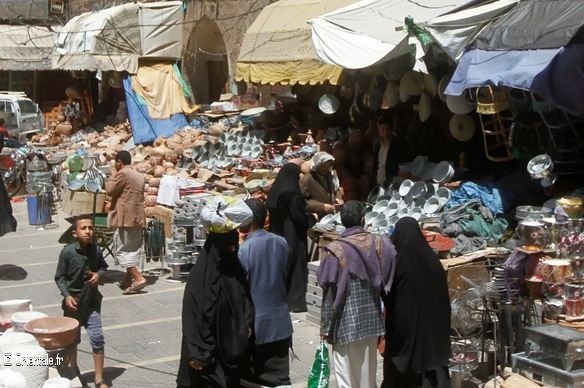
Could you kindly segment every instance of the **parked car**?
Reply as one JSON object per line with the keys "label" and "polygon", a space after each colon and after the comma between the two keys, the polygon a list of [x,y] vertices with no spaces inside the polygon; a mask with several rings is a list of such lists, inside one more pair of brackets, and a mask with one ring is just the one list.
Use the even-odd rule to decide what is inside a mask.
{"label": "parked car", "polygon": [[16,139],[22,139],[39,131],[44,128],[44,117],[37,104],[27,97],[24,92],[0,91],[0,117],[5,121],[4,126],[7,130],[9,135]]}

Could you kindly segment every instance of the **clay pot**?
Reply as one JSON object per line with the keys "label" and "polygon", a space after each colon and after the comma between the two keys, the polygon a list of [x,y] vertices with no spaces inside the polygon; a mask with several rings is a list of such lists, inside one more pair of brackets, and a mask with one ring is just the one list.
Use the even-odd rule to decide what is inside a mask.
{"label": "clay pot", "polygon": [[73,128],[71,124],[67,122],[60,122],[56,127],[56,132],[61,135],[66,136],[68,136],[72,134]]}
{"label": "clay pot", "polygon": [[24,326],[24,331],[34,336],[42,347],[46,349],[57,349],[67,347],[75,342],[79,325],[78,321],[76,319],[65,317],[45,317],[28,321]]}

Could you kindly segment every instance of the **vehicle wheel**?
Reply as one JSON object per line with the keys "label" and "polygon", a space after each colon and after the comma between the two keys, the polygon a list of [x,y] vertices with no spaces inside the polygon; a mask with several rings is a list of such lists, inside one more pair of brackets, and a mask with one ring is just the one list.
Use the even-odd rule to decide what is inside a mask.
{"label": "vehicle wheel", "polygon": [[11,198],[18,193],[22,185],[22,180],[15,177],[8,177],[4,182],[8,197]]}

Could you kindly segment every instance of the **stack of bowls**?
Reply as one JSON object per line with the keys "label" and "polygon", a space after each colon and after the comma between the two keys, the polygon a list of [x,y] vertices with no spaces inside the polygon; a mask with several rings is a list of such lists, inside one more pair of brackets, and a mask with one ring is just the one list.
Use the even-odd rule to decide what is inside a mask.
{"label": "stack of bowls", "polygon": [[[415,182],[406,178],[402,183],[397,190],[390,194],[386,191],[380,196],[370,196],[370,200],[375,199],[373,208],[365,215],[365,227],[374,232],[384,233],[393,227],[398,220],[403,217],[411,217],[419,221],[422,217],[436,217],[441,210],[450,198],[450,189],[443,187],[439,187],[438,183],[426,183],[420,180]],[[376,190],[376,195],[380,190]]]}

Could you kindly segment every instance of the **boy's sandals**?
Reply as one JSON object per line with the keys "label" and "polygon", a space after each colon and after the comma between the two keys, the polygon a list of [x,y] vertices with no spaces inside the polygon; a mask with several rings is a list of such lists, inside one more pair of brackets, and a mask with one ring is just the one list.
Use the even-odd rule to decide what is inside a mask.
{"label": "boy's sandals", "polygon": [[96,388],[109,388],[109,385],[103,380],[99,380],[101,381],[96,381],[95,384]]}
{"label": "boy's sandals", "polygon": [[147,281],[145,279],[143,282],[130,286],[130,287],[123,291],[123,294],[126,295],[135,294],[147,285]]}
{"label": "boy's sandals", "polygon": [[119,282],[118,285],[119,288],[124,291],[125,290],[131,286],[131,281],[129,282],[121,281],[123,282]]}

